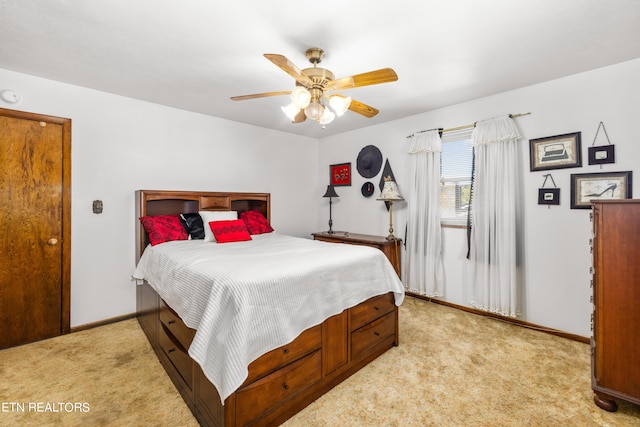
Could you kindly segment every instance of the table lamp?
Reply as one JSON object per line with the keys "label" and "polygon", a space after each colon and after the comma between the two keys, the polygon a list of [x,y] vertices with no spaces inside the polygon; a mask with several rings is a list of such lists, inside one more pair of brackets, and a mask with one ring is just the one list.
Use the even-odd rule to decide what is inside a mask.
{"label": "table lamp", "polygon": [[386,238],[388,240],[396,240],[396,238],[393,234],[392,215],[392,206],[394,201],[400,201],[404,200],[400,194],[397,186],[396,182],[392,180],[391,176],[386,176],[388,177],[384,177],[384,185],[381,193],[377,200],[382,201],[389,202],[390,223],[389,234]]}
{"label": "table lamp", "polygon": [[329,197],[330,217],[328,222],[329,226],[328,234],[334,234],[334,232],[332,229],[332,198],[335,197],[339,197],[335,191],[334,186],[332,185],[328,185],[327,188],[326,193],[322,196],[325,197]]}

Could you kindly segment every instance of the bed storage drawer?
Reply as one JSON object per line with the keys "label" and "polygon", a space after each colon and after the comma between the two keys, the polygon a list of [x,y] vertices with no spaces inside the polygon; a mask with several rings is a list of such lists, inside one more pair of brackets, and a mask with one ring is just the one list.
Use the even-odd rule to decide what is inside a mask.
{"label": "bed storage drawer", "polygon": [[236,391],[236,401],[235,405],[236,419],[236,425],[245,425],[272,407],[287,400],[308,387],[321,380],[321,351],[318,350],[243,388]]}
{"label": "bed storage drawer", "polygon": [[159,316],[162,325],[177,339],[184,349],[188,349],[195,335],[195,330],[188,328],[175,312],[161,299],[160,306]]}
{"label": "bed storage drawer", "polygon": [[302,332],[294,341],[271,351],[265,354],[248,366],[249,372],[248,377],[243,384],[248,384],[266,375],[311,352],[320,348],[322,343],[322,333],[321,324]]}
{"label": "bed storage drawer", "polygon": [[351,331],[354,331],[359,328],[388,313],[394,311],[394,295],[390,293],[385,294],[374,297],[355,307],[350,310]]}
{"label": "bed storage drawer", "polygon": [[161,349],[175,367],[181,378],[190,391],[192,390],[193,384],[193,362],[187,352],[175,338],[167,330],[165,325],[161,323],[159,330],[159,342]]}
{"label": "bed storage drawer", "polygon": [[391,312],[380,318],[351,333],[351,345],[352,359],[356,359],[368,350],[389,337],[394,335],[396,326],[395,319],[395,313]]}

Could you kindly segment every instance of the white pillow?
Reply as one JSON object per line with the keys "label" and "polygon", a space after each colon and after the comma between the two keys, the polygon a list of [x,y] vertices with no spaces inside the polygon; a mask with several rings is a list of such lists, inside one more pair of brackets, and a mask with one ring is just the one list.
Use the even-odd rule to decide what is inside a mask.
{"label": "white pillow", "polygon": [[210,226],[209,227],[209,222],[215,221],[226,220],[237,220],[238,216],[237,211],[198,211],[203,221],[204,230],[205,234],[204,241],[216,242],[216,241]]}

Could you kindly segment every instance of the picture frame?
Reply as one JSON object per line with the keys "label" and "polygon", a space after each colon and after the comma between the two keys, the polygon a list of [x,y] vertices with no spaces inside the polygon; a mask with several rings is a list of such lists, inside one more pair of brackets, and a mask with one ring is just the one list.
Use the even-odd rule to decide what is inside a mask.
{"label": "picture frame", "polygon": [[615,163],[615,145],[605,145],[603,146],[593,146],[588,148],[588,165],[601,164],[606,164]]}
{"label": "picture frame", "polygon": [[560,205],[560,188],[539,188],[538,193],[538,205]]}
{"label": "picture frame", "polygon": [[346,162],[348,163],[343,163],[330,165],[330,184],[336,187],[341,186],[351,186],[351,162]]}
{"label": "picture frame", "polygon": [[582,167],[581,146],[581,132],[575,132],[566,134],[534,139],[529,140],[530,148],[530,171],[537,171],[566,168]]}
{"label": "picture frame", "polygon": [[616,199],[628,199],[632,198],[632,171],[623,171],[619,172],[608,172],[577,174],[571,174],[571,209],[591,209],[591,200]]}

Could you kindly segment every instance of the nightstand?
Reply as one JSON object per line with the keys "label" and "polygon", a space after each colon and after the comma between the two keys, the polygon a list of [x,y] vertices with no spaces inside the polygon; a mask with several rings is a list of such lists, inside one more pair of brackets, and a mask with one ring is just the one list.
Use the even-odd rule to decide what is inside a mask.
{"label": "nightstand", "polygon": [[391,263],[399,277],[401,272],[400,265],[400,255],[402,239],[388,240],[384,236],[369,235],[337,231],[331,234],[327,232],[322,232],[312,233],[314,240],[318,240],[335,243],[340,243],[369,246],[377,248],[385,254]]}

